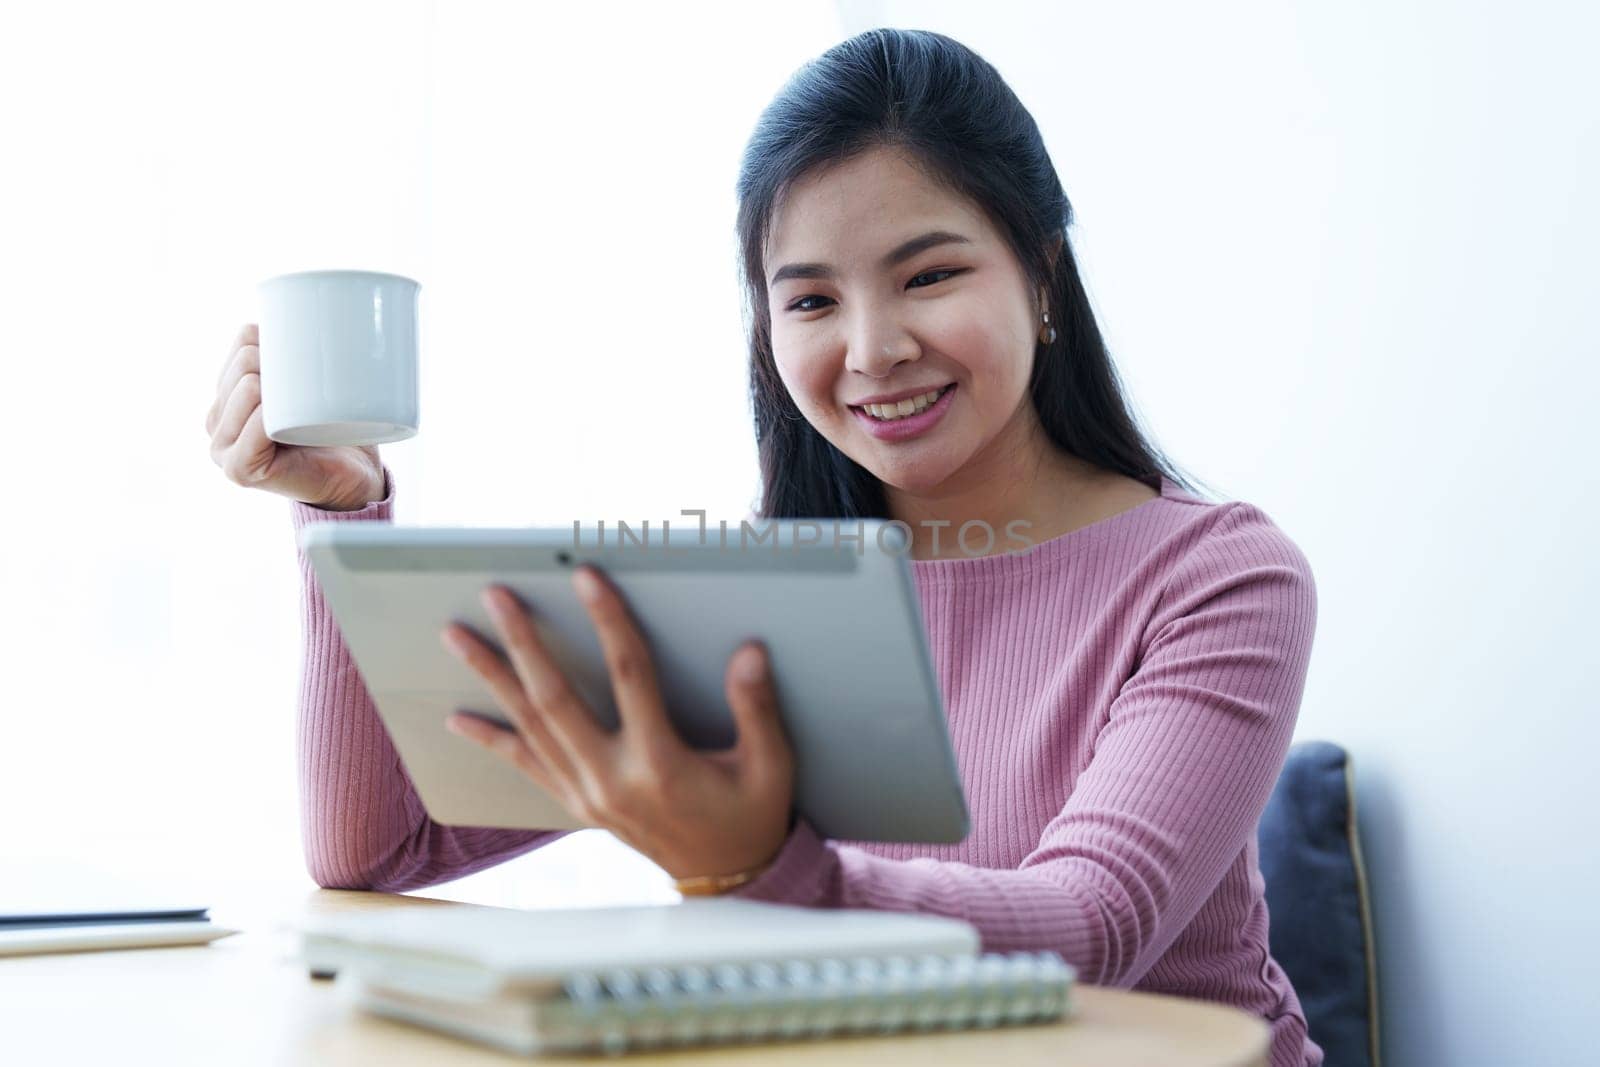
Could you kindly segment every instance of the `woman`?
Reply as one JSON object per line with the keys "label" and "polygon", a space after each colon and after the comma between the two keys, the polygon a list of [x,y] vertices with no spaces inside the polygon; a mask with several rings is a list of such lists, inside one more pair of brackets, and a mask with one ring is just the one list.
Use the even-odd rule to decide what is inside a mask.
{"label": "woman", "polygon": [[[740,169],[738,219],[750,316],[751,387],[763,478],[762,517],[893,517],[911,526],[914,575],[973,819],[968,839],[947,846],[825,842],[790,812],[792,769],[760,645],[731,657],[726,687],[741,739],[732,751],[708,756],[683,747],[666,721],[645,645],[602,574],[576,573],[610,664],[623,726],[603,734],[540,649],[523,606],[501,589],[485,592],[505,655],[460,626],[441,637],[486,680],[515,730],[459,716],[449,723],[663,866],[685,888],[808,905],[903,909],[958,916],[977,925],[989,950],[1057,949],[1091,982],[1222,1001],[1258,1014],[1272,1026],[1274,1065],[1321,1063],[1291,984],[1270,955],[1254,831],[1292,737],[1314,628],[1315,590],[1304,556],[1262,513],[1244,503],[1212,504],[1186,493],[1131,420],[1066,239],[1072,212],[1032,119],[992,67],[960,44],[935,34],[877,29],[840,44],[796,74],[761,117]],[[458,877],[552,841],[559,834],[440,826],[430,821],[400,765],[303,559],[307,644],[301,703],[301,764],[308,864],[322,886],[404,890]],[[294,522],[388,520],[395,488],[375,449],[296,448],[272,444],[261,431],[254,328],[247,328],[229,359],[208,422],[214,457],[233,480],[295,498]],[[999,540],[978,554],[960,528],[1026,531],[1027,550]]]}

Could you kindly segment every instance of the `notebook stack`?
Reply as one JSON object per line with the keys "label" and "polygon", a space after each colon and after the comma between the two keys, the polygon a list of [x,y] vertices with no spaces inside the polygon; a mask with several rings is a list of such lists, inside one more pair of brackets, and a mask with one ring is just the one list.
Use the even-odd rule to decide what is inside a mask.
{"label": "notebook stack", "polygon": [[656,907],[526,911],[474,908],[403,907],[384,912],[320,918],[303,931],[303,959],[313,972],[336,973],[341,997],[356,1008],[523,1054],[627,1051],[635,1049],[1028,1024],[1067,1016],[1074,971],[1055,954],[981,955],[975,928],[957,920],[896,913],[805,909],[718,898]]}

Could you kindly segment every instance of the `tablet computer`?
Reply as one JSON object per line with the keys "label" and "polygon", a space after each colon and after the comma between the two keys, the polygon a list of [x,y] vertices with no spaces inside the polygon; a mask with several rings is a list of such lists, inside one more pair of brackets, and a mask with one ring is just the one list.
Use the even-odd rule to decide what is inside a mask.
{"label": "tablet computer", "polygon": [[506,722],[485,683],[441,644],[440,632],[454,620],[493,643],[498,633],[479,599],[487,585],[504,584],[521,596],[547,648],[600,723],[613,730],[618,722],[609,676],[593,623],[571,586],[571,568],[593,563],[619,588],[649,645],[666,706],[681,737],[697,748],[726,748],[736,736],[723,682],[728,660],[743,641],[760,638],[768,650],[785,729],[795,754],[795,808],[825,837],[860,841],[956,842],[968,833],[968,816],[901,528],[878,520],[757,520],[732,528],[640,532],[601,527],[500,529],[400,526],[387,523],[326,523],[303,526],[299,539],[363,679],[429,814],[444,824],[536,829],[574,829],[586,826],[502,759],[444,728],[447,716],[459,709]]}

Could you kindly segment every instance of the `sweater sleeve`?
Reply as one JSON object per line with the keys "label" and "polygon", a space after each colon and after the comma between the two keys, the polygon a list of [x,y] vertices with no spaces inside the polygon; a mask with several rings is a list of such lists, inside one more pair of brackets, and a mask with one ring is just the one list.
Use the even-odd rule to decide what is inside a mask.
{"label": "sweater sleeve", "polygon": [[[367,889],[397,892],[455,879],[523,853],[563,835],[559,832],[447,826],[431,820],[402,764],[350,654],[306,555],[298,551],[302,585],[303,655],[299,695],[298,751],[303,846],[309,874],[323,888]],[[357,511],[327,511],[298,502],[291,503],[294,532],[316,522],[391,521],[395,481],[386,466],[386,497]]]}
{"label": "sweater sleeve", "polygon": [[744,897],[799,904],[928,912],[962,918],[978,927],[986,951],[1055,949],[1090,983],[1127,988],[1138,982],[1189,924],[1254,834],[1293,737],[1315,625],[1315,590],[1309,566],[1297,547],[1253,507],[1235,503],[1173,568],[1141,640],[1139,661],[1112,703],[1091,757],[1062,808],[1017,869],[992,869],[929,859],[889,860],[849,846],[824,841],[802,821],[770,869],[738,892]]}

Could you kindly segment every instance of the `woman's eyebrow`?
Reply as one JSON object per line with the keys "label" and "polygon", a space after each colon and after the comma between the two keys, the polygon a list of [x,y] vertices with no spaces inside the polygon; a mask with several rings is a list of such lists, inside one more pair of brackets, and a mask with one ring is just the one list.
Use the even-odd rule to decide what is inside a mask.
{"label": "woman's eyebrow", "polygon": [[[971,239],[949,231],[934,230],[908,240],[883,257],[881,264],[885,269],[896,266],[928,249],[946,244],[971,244]],[[829,265],[817,263],[797,263],[784,265],[776,271],[769,282],[769,286],[774,286],[782,281],[790,279],[828,279],[833,277],[833,270]]]}

